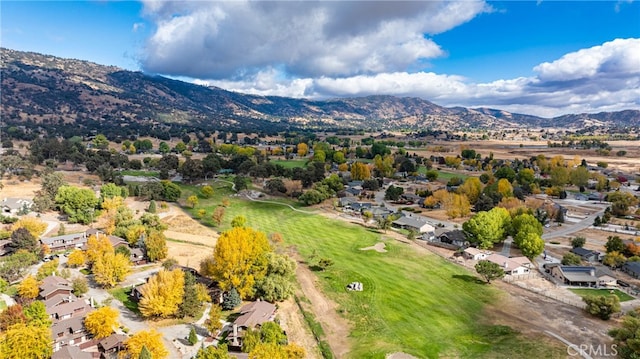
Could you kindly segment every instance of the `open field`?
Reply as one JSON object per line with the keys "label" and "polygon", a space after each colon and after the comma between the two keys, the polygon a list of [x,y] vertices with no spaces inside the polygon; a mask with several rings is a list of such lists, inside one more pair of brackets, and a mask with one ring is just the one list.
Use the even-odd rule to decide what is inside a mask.
{"label": "open field", "polygon": [[273,165],[278,164],[286,168],[294,168],[299,167],[301,168],[306,167],[306,163],[309,161],[306,159],[296,159],[294,160],[270,160],[270,163],[275,164]]}
{"label": "open field", "polygon": [[[232,199],[220,229],[227,229],[232,218],[243,214],[247,219],[247,225],[270,234],[277,232],[282,234],[286,244],[293,246],[312,269],[319,258],[331,258],[335,264],[325,271],[317,272],[318,286],[338,305],[337,310],[351,324],[348,358],[382,358],[388,353],[405,352],[420,357],[508,357],[518,353],[541,357],[559,357],[563,349],[551,347],[541,340],[532,341],[511,331],[480,320],[484,309],[500,299],[501,292],[492,287],[478,282],[473,274],[431,253],[419,253],[405,245],[385,239],[376,231],[320,216],[295,212],[283,206]],[[344,286],[353,280],[364,283],[364,292],[347,292]],[[374,245],[384,239],[388,252],[364,251],[359,249]],[[201,200],[201,207],[210,212],[218,203],[218,199]]]}
{"label": "open field", "polygon": [[624,301],[634,300],[635,298],[617,289],[610,290],[608,289],[586,289],[570,288],[569,290],[584,298],[588,296],[600,296],[602,295],[607,296],[613,294],[617,296],[620,300],[620,302],[626,302]]}

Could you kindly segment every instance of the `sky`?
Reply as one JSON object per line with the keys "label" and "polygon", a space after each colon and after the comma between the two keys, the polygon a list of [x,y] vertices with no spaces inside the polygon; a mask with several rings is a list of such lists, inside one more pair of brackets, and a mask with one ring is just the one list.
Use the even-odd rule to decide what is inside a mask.
{"label": "sky", "polygon": [[178,1],[145,0],[141,1],[23,1],[1,0],[0,5],[0,47],[91,61],[245,93],[319,99],[366,96],[379,94],[422,98],[443,106],[488,107],[547,117],[576,113],[640,109],[640,1],[435,1],[208,1],[204,0]]}

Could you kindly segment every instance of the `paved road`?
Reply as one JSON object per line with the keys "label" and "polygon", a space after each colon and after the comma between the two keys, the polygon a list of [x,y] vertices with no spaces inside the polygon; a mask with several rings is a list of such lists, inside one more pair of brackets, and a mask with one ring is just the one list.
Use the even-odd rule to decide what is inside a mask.
{"label": "paved road", "polygon": [[501,253],[504,256],[508,258],[510,257],[510,253],[512,241],[513,241],[511,237],[508,237],[503,243],[503,245]]}
{"label": "paved road", "polygon": [[565,224],[559,229],[549,232],[543,234],[541,239],[547,240],[567,236],[574,233],[587,228],[591,226],[597,216],[602,216],[604,213],[604,209],[590,215],[578,223],[571,225]]}

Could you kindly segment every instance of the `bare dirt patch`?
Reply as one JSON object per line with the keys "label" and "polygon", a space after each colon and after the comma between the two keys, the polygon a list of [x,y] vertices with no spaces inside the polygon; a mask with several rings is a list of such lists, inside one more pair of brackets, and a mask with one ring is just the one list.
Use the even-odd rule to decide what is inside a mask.
{"label": "bare dirt patch", "polygon": [[385,245],[386,246],[384,242],[379,242],[374,245],[369,247],[361,248],[359,249],[362,250],[372,250],[376,251],[380,253],[384,253],[388,251],[385,249]]}
{"label": "bare dirt patch", "polygon": [[170,241],[167,241],[168,253],[168,258],[173,258],[181,265],[198,269],[201,261],[205,258],[213,254],[213,247],[210,247],[188,243],[182,243]]}
{"label": "bare dirt patch", "polygon": [[296,303],[291,298],[283,302],[278,303],[278,315],[280,319],[280,324],[287,334],[289,341],[305,348],[306,354],[305,358],[310,359],[321,359],[322,357],[316,341],[308,327]]}
{"label": "bare dirt patch", "polygon": [[318,288],[320,285],[311,270],[303,263],[298,255],[293,255],[298,263],[296,274],[299,283],[303,294],[312,304],[303,303],[306,307],[306,309],[312,312],[320,323],[325,333],[326,341],[337,358],[343,358],[349,351],[351,346],[348,339],[351,329],[350,323],[344,318],[338,315],[337,310],[337,304],[326,297]]}

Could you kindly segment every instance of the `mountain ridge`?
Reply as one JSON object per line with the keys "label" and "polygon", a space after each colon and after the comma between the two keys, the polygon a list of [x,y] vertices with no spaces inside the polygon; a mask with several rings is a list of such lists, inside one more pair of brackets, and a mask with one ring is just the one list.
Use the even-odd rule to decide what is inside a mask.
{"label": "mountain ridge", "polygon": [[5,122],[32,121],[36,123],[62,122],[72,123],[86,119],[123,119],[127,121],[150,121],[168,125],[179,124],[207,128],[273,127],[277,129],[298,128],[350,128],[459,130],[467,128],[492,129],[511,127],[570,127],[579,128],[587,126],[640,126],[640,110],[629,110],[591,114],[572,114],[549,119],[531,115],[512,113],[503,110],[487,108],[444,107],[419,97],[398,97],[384,94],[359,97],[320,100],[244,94],[210,86],[197,85],[157,75],[151,75],[75,59],[65,59],[53,56],[1,48],[2,60],[0,64],[2,75],[0,107]]}

